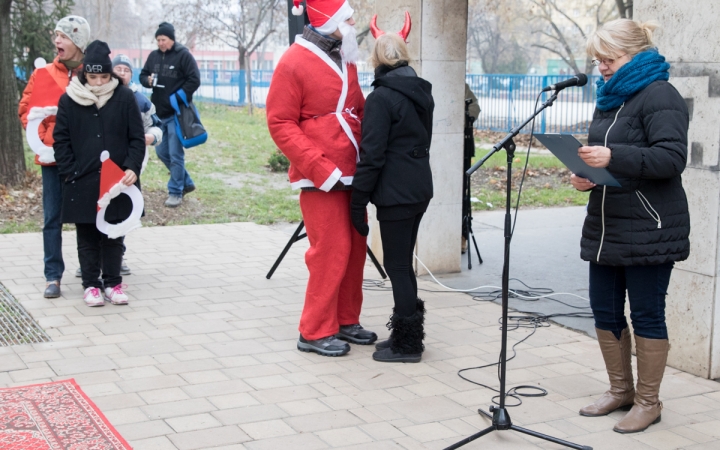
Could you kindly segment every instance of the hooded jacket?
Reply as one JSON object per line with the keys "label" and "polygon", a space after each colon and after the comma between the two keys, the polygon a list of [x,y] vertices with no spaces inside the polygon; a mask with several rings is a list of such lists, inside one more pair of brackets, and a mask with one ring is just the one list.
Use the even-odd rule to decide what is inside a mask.
{"label": "hooded jacket", "polygon": [[[187,96],[188,101],[192,101],[192,96],[200,86],[200,74],[197,63],[188,49],[179,43],[174,43],[172,47],[164,53],[157,49],[151,52],[139,76],[140,83],[145,87],[153,90],[151,100],[156,107],[159,118],[165,119],[173,116],[175,112],[170,103],[170,96],[182,88]],[[157,74],[157,86],[153,87],[148,82],[148,77],[152,74]]]}
{"label": "hooded jacket", "polygon": [[431,92],[432,85],[427,81],[418,77],[412,67],[404,66],[393,68],[382,66],[378,67],[373,85],[375,90],[367,96],[360,148],[360,161],[352,184],[354,189],[371,194],[370,199],[378,208],[426,203],[433,197],[432,175],[429,163],[434,104]]}

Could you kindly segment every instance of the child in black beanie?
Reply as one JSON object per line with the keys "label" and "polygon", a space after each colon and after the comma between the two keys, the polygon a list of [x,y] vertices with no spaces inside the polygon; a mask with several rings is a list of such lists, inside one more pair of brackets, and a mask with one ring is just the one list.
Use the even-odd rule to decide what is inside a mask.
{"label": "child in black beanie", "polygon": [[[78,255],[81,269],[85,303],[89,306],[103,306],[105,299],[114,304],[128,304],[128,297],[123,291],[120,273],[123,251],[122,237],[111,239],[96,227],[100,186],[101,153],[107,150],[110,159],[126,173],[121,182],[127,186],[135,184],[139,187],[138,177],[145,151],[143,126],[135,97],[130,89],[122,85],[112,71],[109,46],[104,42],[96,40],[87,46],[82,73],[73,79],[59,102],[54,137],[54,150],[60,176],[64,183],[63,190],[62,223],[75,223],[77,232]],[[132,201],[125,195],[119,195],[108,206],[103,218],[109,223],[123,222],[133,209]]]}

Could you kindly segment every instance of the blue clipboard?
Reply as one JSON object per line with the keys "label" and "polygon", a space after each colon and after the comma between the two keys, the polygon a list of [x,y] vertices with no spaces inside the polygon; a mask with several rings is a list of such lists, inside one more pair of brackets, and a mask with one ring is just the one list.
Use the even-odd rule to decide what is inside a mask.
{"label": "blue clipboard", "polygon": [[535,134],[534,136],[558,158],[570,170],[576,175],[587,179],[598,185],[603,185],[617,187],[621,187],[621,185],[610,173],[606,168],[594,168],[589,166],[582,160],[578,154],[578,148],[584,145],[572,135],[568,134]]}

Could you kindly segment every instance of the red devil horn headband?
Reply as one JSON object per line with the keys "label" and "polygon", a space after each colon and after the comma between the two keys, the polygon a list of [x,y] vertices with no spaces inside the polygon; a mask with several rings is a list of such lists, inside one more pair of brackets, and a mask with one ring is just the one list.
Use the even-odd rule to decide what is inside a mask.
{"label": "red devil horn headband", "polygon": [[[400,35],[406,43],[411,30],[412,24],[410,14],[406,10],[405,15],[405,21],[402,30],[397,33]],[[386,33],[377,26],[377,13],[371,18],[370,29],[372,34],[375,39]]]}

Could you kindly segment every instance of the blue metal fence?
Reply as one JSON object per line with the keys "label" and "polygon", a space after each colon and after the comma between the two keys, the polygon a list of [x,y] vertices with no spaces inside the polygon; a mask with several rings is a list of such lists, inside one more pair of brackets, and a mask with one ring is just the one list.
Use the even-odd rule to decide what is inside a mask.
{"label": "blue metal fence", "polygon": [[[532,113],[536,97],[543,87],[560,82],[569,76],[539,75],[489,75],[467,74],[466,81],[477,97],[482,111],[475,125],[478,130],[507,131],[522,122]],[[596,88],[595,83],[599,76],[590,76],[586,86],[569,88],[562,91],[554,105],[539,116],[536,122],[536,132],[558,132],[582,134],[587,132],[594,108],[596,96]],[[201,70],[201,86],[193,98],[199,100],[238,106],[247,104],[246,71],[218,70]],[[252,71],[252,101],[254,105],[264,108],[273,71]],[[359,72],[358,76],[360,85],[366,96],[372,91],[373,72]],[[541,103],[549,96],[547,92],[541,98]],[[529,134],[529,127],[522,131]],[[139,70],[135,72],[136,83]]]}
{"label": "blue metal fence", "polygon": [[[536,98],[543,88],[568,78],[568,76],[540,75],[483,75],[467,74],[466,81],[477,97],[482,111],[475,125],[478,130],[507,131],[519,124],[532,114]],[[560,92],[558,99],[553,106],[545,110],[536,120],[536,132],[546,133],[568,133],[583,134],[587,133],[595,106],[596,92],[596,82],[599,76],[589,76],[587,86],[568,88]],[[550,94],[546,93],[541,96],[540,102],[546,101]],[[529,126],[522,132],[529,133]]]}

